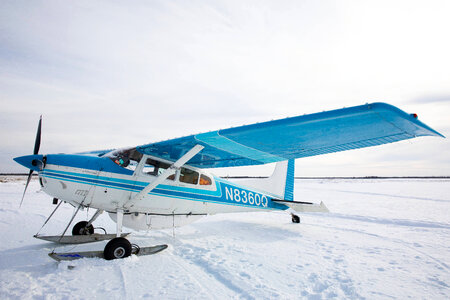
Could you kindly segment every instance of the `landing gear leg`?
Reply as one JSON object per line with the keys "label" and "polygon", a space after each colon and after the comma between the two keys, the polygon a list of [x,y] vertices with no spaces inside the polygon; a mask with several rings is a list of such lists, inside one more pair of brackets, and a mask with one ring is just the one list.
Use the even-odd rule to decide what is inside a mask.
{"label": "landing gear leg", "polygon": [[87,226],[91,226],[93,222],[97,219],[99,215],[103,213],[103,210],[99,209],[96,212],[88,222]]}
{"label": "landing gear leg", "polygon": [[82,208],[83,202],[76,208],[76,209],[72,216],[72,217],[67,226],[61,235],[58,241],[59,242],[61,241],[64,235],[68,229],[75,217],[81,208]]}
{"label": "landing gear leg", "polygon": [[300,223],[300,217],[298,215],[291,213],[292,221],[294,223]]}
{"label": "landing gear leg", "polygon": [[107,243],[104,250],[104,259],[109,260],[123,258],[130,256],[132,251],[132,246],[130,242],[125,238],[121,237],[123,217],[123,210],[117,208],[117,233],[116,237]]}
{"label": "landing gear leg", "polygon": [[121,209],[117,209],[117,214],[116,231],[116,236],[118,239],[121,235],[123,219],[123,210]]}

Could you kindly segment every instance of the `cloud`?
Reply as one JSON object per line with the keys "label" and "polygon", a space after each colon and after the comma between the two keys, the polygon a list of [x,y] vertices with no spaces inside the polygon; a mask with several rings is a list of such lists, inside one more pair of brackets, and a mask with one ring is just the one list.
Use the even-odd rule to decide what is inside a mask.
{"label": "cloud", "polygon": [[448,95],[434,95],[424,96],[418,97],[410,101],[412,103],[426,104],[439,103],[450,103],[450,94]]}
{"label": "cloud", "polygon": [[450,95],[448,80],[450,42],[442,37],[450,26],[446,1],[430,1],[425,4],[406,1],[342,2],[338,6],[332,1],[285,1],[276,3],[272,1],[199,1],[189,3],[180,1],[132,1],[127,3],[106,1],[48,2],[5,1],[0,3],[0,119],[4,128],[0,135],[3,142],[0,147],[1,159],[7,159],[4,153],[26,154],[33,142],[36,124],[40,114],[44,115],[42,152],[72,152],[135,145],[228,127],[377,101],[388,102],[398,106],[425,104],[420,112],[432,126],[449,127],[449,122],[442,112],[449,107],[432,109],[427,104],[448,103],[445,97],[428,103],[426,94]]}

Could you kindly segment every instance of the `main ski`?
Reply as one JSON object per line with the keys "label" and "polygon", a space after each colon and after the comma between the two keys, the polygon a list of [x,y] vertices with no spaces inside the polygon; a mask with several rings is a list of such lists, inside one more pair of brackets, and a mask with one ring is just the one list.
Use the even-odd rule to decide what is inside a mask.
{"label": "main ski", "polygon": [[[81,252],[74,252],[60,253],[52,252],[48,254],[51,258],[57,261],[69,261],[84,258],[104,258],[103,251],[83,251]],[[139,256],[150,255],[155,254],[164,250],[169,246],[165,244],[161,244],[163,245],[149,246],[151,247],[133,248],[132,254]]]}

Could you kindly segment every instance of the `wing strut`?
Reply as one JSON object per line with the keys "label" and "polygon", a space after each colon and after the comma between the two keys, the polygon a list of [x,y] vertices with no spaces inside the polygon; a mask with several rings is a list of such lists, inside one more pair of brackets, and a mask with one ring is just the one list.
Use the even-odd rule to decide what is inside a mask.
{"label": "wing strut", "polygon": [[152,182],[147,185],[142,191],[133,198],[128,201],[124,204],[124,208],[128,209],[134,206],[136,202],[141,201],[144,197],[165,180],[171,175],[175,174],[176,170],[181,168],[185,164],[193,157],[201,151],[205,147],[197,144],[162,173]]}

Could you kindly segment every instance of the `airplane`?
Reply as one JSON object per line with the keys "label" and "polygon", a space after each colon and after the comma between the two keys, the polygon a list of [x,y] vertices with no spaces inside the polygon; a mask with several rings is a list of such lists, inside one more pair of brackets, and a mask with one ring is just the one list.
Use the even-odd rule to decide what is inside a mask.
{"label": "airplane", "polygon": [[[22,203],[33,172],[37,172],[41,189],[53,198],[53,203],[58,205],[46,221],[45,225],[62,202],[74,205],[74,213],[62,235],[49,240],[62,243],[81,243],[110,239],[103,251],[104,259],[115,259],[127,257],[132,253],[132,246],[122,231],[123,227],[139,230],[168,228],[186,225],[208,214],[262,211],[287,211],[295,224],[300,222],[299,212],[328,212],[323,202],[319,204],[294,200],[294,165],[295,159],[385,144],[422,136],[444,136],[421,122],[415,114],[408,114],[396,107],[385,103],[372,103],[363,105],[259,123],[203,133],[127,148],[71,154],[38,154],[40,148],[42,117],[39,121],[33,154],[14,158],[16,162],[30,169],[22,198]],[[269,178],[240,180],[238,184],[213,175],[207,170],[217,168],[262,165],[275,162],[273,174]],[[116,234],[95,234],[93,223],[102,212],[107,212],[116,224]],[[72,236],[64,236],[79,210],[85,208],[96,209],[95,214],[88,220],[79,222],[73,226]]]}

